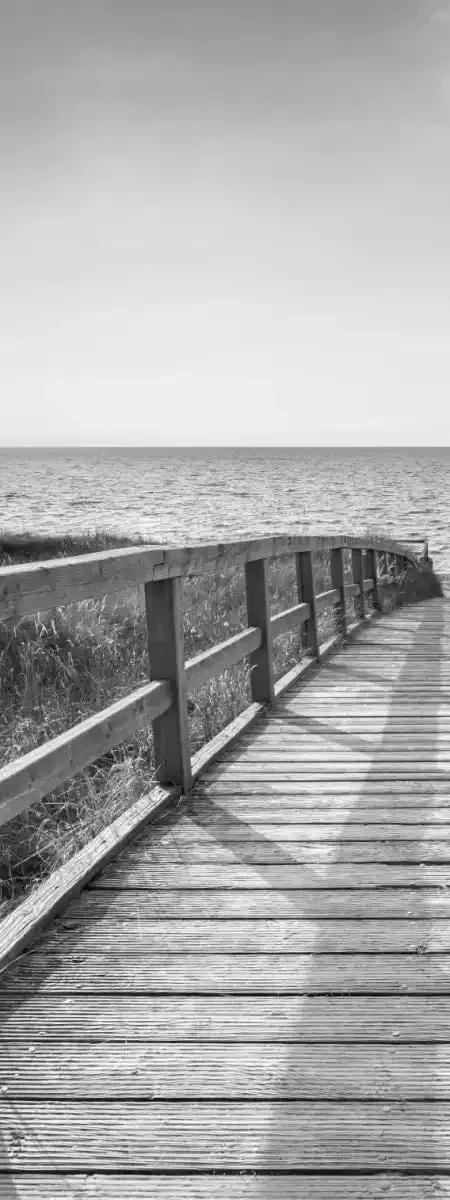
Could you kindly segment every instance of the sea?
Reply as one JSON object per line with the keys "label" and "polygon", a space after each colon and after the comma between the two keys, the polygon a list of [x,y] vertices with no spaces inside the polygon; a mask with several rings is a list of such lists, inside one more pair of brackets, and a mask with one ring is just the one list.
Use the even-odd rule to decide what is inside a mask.
{"label": "sea", "polygon": [[450,448],[54,448],[0,449],[0,532],[79,533],[103,530],[170,544],[223,540],[280,533],[385,533],[405,541],[428,540],[430,554],[438,571],[450,576]]}

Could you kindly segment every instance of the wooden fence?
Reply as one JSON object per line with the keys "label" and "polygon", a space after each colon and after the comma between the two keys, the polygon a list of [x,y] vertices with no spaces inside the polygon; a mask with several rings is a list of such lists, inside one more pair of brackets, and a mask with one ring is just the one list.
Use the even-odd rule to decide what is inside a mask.
{"label": "wooden fence", "polygon": [[[0,621],[17,621],[29,614],[144,584],[149,654],[149,682],[126,697],[0,769],[0,827],[152,721],[156,767],[160,783],[173,783],[188,792],[193,781],[188,728],[188,694],[226,669],[249,657],[252,700],[257,705],[272,704],[283,688],[283,680],[274,685],[272,638],[293,629],[302,629],[304,645],[314,661],[321,658],[317,619],[326,608],[337,610],[339,632],[326,649],[350,631],[346,600],[354,599],[357,616],[350,629],[366,619],[368,593],[372,593],[372,608],[379,608],[378,558],[384,555],[385,569],[395,577],[409,564],[419,569],[419,561],[409,547],[392,542],[350,537],[279,537],[269,539],[187,547],[130,548],[0,569]],[[184,656],[183,617],[183,578],[214,570],[245,565],[248,628],[185,663]],[[295,556],[298,603],[284,612],[270,615],[268,580],[268,561],[287,555]],[[332,589],[316,595],[314,580],[314,554],[330,552]],[[345,583],[344,550],[351,550],[353,582]],[[290,684],[296,671],[283,678]]]}

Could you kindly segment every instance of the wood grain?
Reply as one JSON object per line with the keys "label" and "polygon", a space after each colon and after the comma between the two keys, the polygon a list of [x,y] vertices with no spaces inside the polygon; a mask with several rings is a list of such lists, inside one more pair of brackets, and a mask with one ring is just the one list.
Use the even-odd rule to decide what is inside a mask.
{"label": "wood grain", "polygon": [[154,1173],[115,1174],[94,1172],[90,1174],[22,1174],[0,1175],[0,1200],[11,1200],[12,1196],[20,1200],[87,1200],[94,1195],[99,1200],[147,1200],[150,1193],[153,1200],[331,1200],[401,1200],[447,1200],[450,1196],[450,1178],[435,1172],[429,1175],[422,1173],[413,1175],[382,1171],[375,1174],[312,1174],[308,1172],[297,1174],[271,1172],[267,1175],[253,1171],[248,1174],[240,1171],[236,1174],[222,1174],[206,1172],[191,1174],[185,1172],[167,1175]]}
{"label": "wood grain", "polygon": [[383,1043],[394,1046],[427,1045],[431,1063],[435,1044],[449,1044],[450,995],[385,995],[312,996],[298,995],[234,995],[132,995],[129,991],[119,994],[81,994],[74,991],[65,993],[50,992],[27,995],[0,995],[0,1041],[5,1045],[4,1054],[14,1061],[16,1043],[21,1043],[31,1056],[30,1044],[61,1042],[128,1042],[217,1043],[257,1043],[260,1047],[268,1041],[285,1045]]}
{"label": "wood grain", "polygon": [[[127,548],[34,563],[0,568],[0,619],[18,620],[25,615],[92,597],[103,596],[109,592],[138,586],[147,582],[185,575],[195,575],[207,570],[222,570],[262,558],[272,558],[307,551],[323,551],[338,546],[359,547],[372,545],[383,546],[387,543],[374,542],[369,539],[349,537],[280,536],[272,538],[217,544],[200,544],[193,546],[171,547],[167,546]],[[408,548],[392,542],[392,548],[405,555],[417,567],[419,561]]]}
{"label": "wood grain", "polygon": [[248,1169],[343,1170],[379,1170],[386,1167],[388,1152],[390,1170],[447,1171],[450,1164],[450,1102],[392,1102],[388,1107],[382,1102],[315,1102],[313,1120],[310,1101],[238,1102],[191,1101],[188,1105],[170,1101],[117,1102],[91,1101],[87,1104],[40,1102],[39,1107],[28,1101],[11,1101],[0,1100],[1,1129],[5,1131],[0,1144],[0,1166],[24,1171],[36,1168],[36,1146],[42,1170],[127,1170],[131,1161],[137,1169],[160,1170],[170,1161],[172,1170],[241,1169],[244,1160]]}
{"label": "wood grain", "polygon": [[358,1045],[326,1045],[265,1043],[191,1042],[131,1043],[102,1041],[37,1043],[31,1054],[26,1043],[15,1043],[12,1052],[4,1054],[0,1061],[0,1093],[7,1095],[9,1102],[17,1099],[82,1100],[134,1099],[149,1100],[206,1100],[226,1097],[230,1100],[402,1100],[450,1100],[450,1046]]}

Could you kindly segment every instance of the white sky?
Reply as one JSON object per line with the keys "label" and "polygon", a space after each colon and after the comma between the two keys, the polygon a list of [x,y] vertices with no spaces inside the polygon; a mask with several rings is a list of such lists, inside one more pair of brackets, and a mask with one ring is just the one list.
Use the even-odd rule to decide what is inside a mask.
{"label": "white sky", "polygon": [[206,0],[0,0],[0,332],[1,444],[450,444],[450,0]]}

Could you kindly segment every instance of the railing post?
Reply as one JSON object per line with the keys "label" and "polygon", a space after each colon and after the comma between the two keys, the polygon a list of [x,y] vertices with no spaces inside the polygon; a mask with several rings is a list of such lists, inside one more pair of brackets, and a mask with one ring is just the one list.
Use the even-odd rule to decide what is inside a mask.
{"label": "railing post", "polygon": [[[296,583],[297,583],[297,595],[298,603],[300,604],[304,602],[304,595],[302,574],[300,554],[296,552],[295,557]],[[303,626],[299,626],[299,640],[301,652],[303,652],[305,641]]]}
{"label": "railing post", "polygon": [[356,603],[359,619],[364,620],[366,615],[366,597],[364,587],[364,557],[362,549],[352,549],[352,574],[354,583],[359,585],[360,589],[360,595],[356,599]]}
{"label": "railing post", "polygon": [[315,600],[315,592],[312,553],[311,551],[302,551],[296,556],[297,564],[297,584],[300,577],[303,602],[309,605],[310,616],[305,623],[305,644],[309,651],[319,660],[320,656],[320,651]]}
{"label": "railing post", "polygon": [[259,627],[262,631],[263,640],[260,648],[252,653],[250,657],[250,668],[251,692],[253,701],[272,704],[275,698],[274,689],[272,646],[267,570],[267,562],[264,558],[245,563],[246,594],[247,602],[247,614],[249,626]]}
{"label": "railing post", "polygon": [[373,580],[372,598],[373,606],[376,610],[380,610],[381,608],[378,583],[377,560],[377,552],[374,548],[367,551],[368,567],[368,577]]}
{"label": "railing post", "polygon": [[150,676],[151,680],[170,680],[172,687],[173,703],[168,711],[153,721],[153,731],[155,760],[159,782],[179,784],[185,793],[189,792],[192,782],[187,709],[187,696],[184,666],[183,596],[183,579],[176,577],[145,584],[145,592]]}
{"label": "railing post", "polygon": [[344,572],[344,552],[342,547],[331,549],[331,585],[333,589],[338,589],[340,593],[340,598],[338,606],[338,620],[343,636],[345,636],[347,631],[346,606],[345,601]]}

